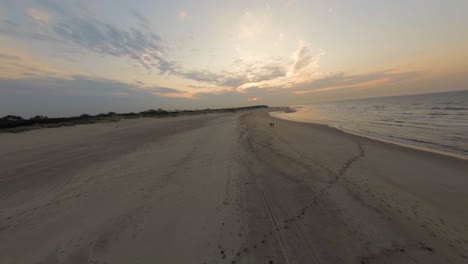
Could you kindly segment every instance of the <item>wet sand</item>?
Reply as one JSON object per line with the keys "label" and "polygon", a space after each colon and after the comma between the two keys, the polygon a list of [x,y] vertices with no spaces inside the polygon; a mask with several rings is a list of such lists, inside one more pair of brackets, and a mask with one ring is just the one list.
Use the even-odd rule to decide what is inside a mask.
{"label": "wet sand", "polygon": [[[229,114],[212,114],[159,119],[144,118],[107,123],[35,130],[17,134],[0,134],[0,257],[0,263],[467,263],[468,247],[468,161],[393,145],[344,133],[321,125],[298,123],[271,118],[265,110]],[[267,125],[275,121],[274,129]]]}

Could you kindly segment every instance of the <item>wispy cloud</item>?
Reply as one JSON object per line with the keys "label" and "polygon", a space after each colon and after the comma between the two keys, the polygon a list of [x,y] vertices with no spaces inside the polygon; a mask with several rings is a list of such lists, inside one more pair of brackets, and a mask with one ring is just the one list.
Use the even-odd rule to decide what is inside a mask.
{"label": "wispy cloud", "polygon": [[325,54],[324,50],[319,50],[314,52],[310,44],[301,41],[297,50],[293,53],[294,62],[287,74],[290,82],[295,83],[300,83],[307,82],[313,79],[316,79],[319,67],[320,60]]}
{"label": "wispy cloud", "polygon": [[200,70],[182,71],[177,73],[185,78],[201,82],[213,84],[220,86],[236,88],[247,83],[255,83],[275,79],[286,75],[287,69],[285,65],[285,60],[277,57],[272,57],[261,61],[246,61],[238,59],[228,68],[231,70],[226,70],[219,72],[214,72],[207,70]]}
{"label": "wispy cloud", "polygon": [[[72,5],[49,0],[38,0],[35,8],[26,8],[26,13],[35,21],[39,21],[45,25],[44,29],[39,32],[29,28],[25,25],[14,23],[0,31],[7,34],[38,39],[57,42],[56,45],[79,48],[95,53],[118,58],[129,58],[148,70],[157,69],[160,74],[167,74],[183,79],[194,81],[191,85],[209,84],[219,90],[230,88],[236,89],[240,92],[248,88],[255,87],[265,88],[282,86],[288,88],[300,83],[310,81],[318,67],[321,54],[317,54],[309,45],[302,43],[294,53],[294,58],[284,58],[272,57],[254,61],[237,59],[224,70],[214,71],[207,69],[186,69],[182,63],[171,60],[167,50],[166,44],[162,38],[151,30],[150,21],[143,15],[135,11],[130,11],[135,20],[135,25],[124,28],[104,21],[86,8],[77,8]],[[256,16],[248,12],[243,15],[250,21],[255,22],[253,26],[247,24],[243,27],[246,31],[240,35],[244,37],[261,32],[265,21],[270,18],[266,16]],[[189,15],[185,10],[178,13],[180,19],[185,19]],[[284,38],[284,34],[280,33],[279,38]],[[169,93],[177,96],[182,93]]]}
{"label": "wispy cloud", "polygon": [[315,92],[323,92],[337,90],[351,88],[358,88],[363,89],[368,88],[372,88],[380,86],[384,84],[392,81],[392,79],[390,78],[382,78],[380,79],[379,79],[351,84],[343,85],[329,86],[322,88],[307,90],[301,90],[295,91],[292,93],[297,94],[305,94]]}
{"label": "wispy cloud", "polygon": [[[26,14],[36,22],[46,26],[48,29],[39,33],[12,22],[9,26],[3,28],[3,32],[14,34],[21,32],[25,36],[55,40],[65,43],[69,43],[92,52],[118,58],[125,57],[137,62],[147,70],[158,69],[160,74],[169,74],[187,80],[196,81],[186,88],[198,89],[206,91],[206,85],[215,86],[213,92],[229,89],[242,93],[249,93],[254,88],[281,89],[293,89],[292,93],[297,94],[331,91],[340,89],[377,86],[389,82],[395,81],[399,75],[395,73],[384,72],[376,75],[356,76],[332,75],[333,77],[322,77],[330,75],[318,72],[321,57],[325,54],[322,50],[313,49],[310,44],[302,42],[289,58],[272,57],[253,61],[237,59],[225,70],[215,71],[204,69],[187,69],[172,60],[166,51],[165,43],[158,34],[154,33],[151,29],[150,21],[143,15],[135,11],[131,12],[135,20],[135,26],[123,28],[104,21],[85,8],[74,9],[71,5],[62,5],[58,2],[47,0],[38,0],[40,8],[29,8],[25,10]],[[135,87],[151,94],[163,97],[179,97],[192,98],[196,97],[197,92],[188,92],[172,88],[155,86],[147,87],[136,82]],[[243,17],[256,23],[241,28],[239,37],[250,37],[261,32],[265,21],[269,17],[257,17],[247,12]],[[44,71],[28,66],[21,62],[9,61],[9,68],[16,68],[19,72],[22,65],[26,77],[41,76]],[[185,20],[188,16],[187,11],[179,11],[178,19]],[[263,95],[246,97],[248,101],[263,99]],[[284,39],[284,33],[279,33],[279,40]],[[0,59],[8,59],[7,55],[0,55]],[[116,92],[122,95],[127,92]]]}
{"label": "wispy cloud", "polygon": [[148,29],[146,30],[151,30],[151,26],[150,22],[147,17],[144,16],[140,13],[136,11],[133,11],[132,13],[134,17],[138,20],[140,26],[143,28]]}
{"label": "wispy cloud", "polygon": [[194,95],[193,94],[185,92],[184,91],[172,88],[164,87],[159,87],[155,86],[157,87],[146,87],[140,88],[143,90],[155,95],[162,97],[182,98],[190,98]]}
{"label": "wispy cloud", "polygon": [[76,16],[66,18],[52,27],[54,31],[60,38],[68,41],[97,53],[119,57],[128,57],[138,62],[147,69],[154,67],[158,68],[163,73],[172,71],[172,65],[164,57],[163,52],[163,48],[160,42],[160,37],[145,29],[131,28],[127,30],[119,28],[113,25],[103,22],[91,17],[80,17]]}
{"label": "wispy cloud", "polygon": [[42,78],[55,77],[66,78],[67,74],[63,71],[59,69],[53,67],[40,62],[32,58],[24,56],[21,57],[13,54],[0,53],[0,67],[1,69],[0,74],[0,78],[13,78],[17,79],[22,78]]}
{"label": "wispy cloud", "polygon": [[295,60],[293,68],[294,72],[297,72],[301,70],[305,67],[308,66],[314,57],[311,52],[310,46],[306,45],[302,45],[296,53],[294,54]]}
{"label": "wispy cloud", "polygon": [[412,79],[422,74],[418,72],[400,72],[392,70],[387,71],[384,71],[368,73],[356,75],[346,75],[342,73],[337,74],[318,79],[302,85],[302,88],[297,88],[291,93],[296,94],[303,94],[332,91],[344,89],[365,89],[382,87],[384,85],[393,84],[405,80]]}
{"label": "wispy cloud", "polygon": [[161,94],[176,93],[181,93],[181,91],[173,88],[161,87],[151,87],[147,89],[153,92]]}
{"label": "wispy cloud", "polygon": [[324,55],[324,51],[313,52],[313,51],[310,45],[304,43],[300,43],[299,48],[293,53],[293,60],[283,60],[282,66],[284,70],[284,74],[279,74],[273,78],[268,78],[257,80],[252,82],[246,83],[239,87],[242,90],[254,87],[261,88],[273,88],[277,87],[286,88],[290,88],[313,81],[323,75],[323,73],[318,72],[320,59]]}
{"label": "wispy cloud", "polygon": [[[174,72],[175,64],[166,58],[164,44],[160,37],[151,31],[149,21],[143,16],[137,12],[133,12],[136,22],[136,26],[125,28],[120,27],[103,21],[85,8],[79,8],[73,5],[67,5],[52,1],[46,0],[38,0],[36,4],[42,8],[26,8],[25,13],[37,23],[44,24],[48,26],[39,32],[27,25],[21,24],[11,21],[3,21],[0,29],[0,33],[10,35],[43,40],[60,42],[64,44],[71,43],[92,52],[115,57],[126,57],[131,59],[148,69],[157,68],[162,74]],[[52,22],[51,16],[55,17]]]}
{"label": "wispy cloud", "polygon": [[13,60],[17,61],[21,60],[21,58],[17,56],[13,55],[5,54],[0,53],[0,60]]}
{"label": "wispy cloud", "polygon": [[184,78],[199,82],[212,84],[217,86],[234,88],[239,92],[244,92],[248,89],[253,87],[260,88],[292,88],[305,83],[308,83],[322,76],[318,71],[320,58],[325,53],[322,51],[314,52],[308,44],[302,43],[299,47],[293,54],[293,59],[277,57],[272,57],[261,60],[253,61],[249,61],[238,59],[228,67],[230,69],[217,72],[206,70],[188,70],[179,69],[175,71],[175,74]]}
{"label": "wispy cloud", "polygon": [[56,37],[51,35],[44,32],[39,32],[34,29],[36,28],[31,28],[31,25],[26,25],[18,23],[7,18],[0,17],[0,34],[10,36],[27,39],[27,40],[31,40],[35,41],[36,40],[58,43],[61,41]]}

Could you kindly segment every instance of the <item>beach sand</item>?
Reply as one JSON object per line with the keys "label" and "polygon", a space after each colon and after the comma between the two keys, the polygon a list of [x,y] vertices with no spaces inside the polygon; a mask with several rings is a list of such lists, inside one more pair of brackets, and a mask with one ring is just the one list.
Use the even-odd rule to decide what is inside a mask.
{"label": "beach sand", "polygon": [[299,123],[271,118],[268,109],[228,114],[212,114],[166,118],[141,118],[117,122],[42,129],[15,134],[0,133],[0,263],[300,263],[468,263],[468,161],[381,142],[345,133],[322,125]]}

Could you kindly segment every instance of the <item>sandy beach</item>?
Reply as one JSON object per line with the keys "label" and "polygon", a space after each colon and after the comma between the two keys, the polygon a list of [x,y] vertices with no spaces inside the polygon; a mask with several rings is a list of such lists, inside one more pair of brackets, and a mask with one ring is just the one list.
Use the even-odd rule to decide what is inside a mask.
{"label": "sandy beach", "polygon": [[0,133],[0,262],[9,264],[52,263],[325,263],[468,263],[468,161],[381,142],[345,133],[322,125],[291,122],[270,117],[267,109],[225,114],[211,114],[165,118],[141,118],[116,122],[32,130],[21,133]]}

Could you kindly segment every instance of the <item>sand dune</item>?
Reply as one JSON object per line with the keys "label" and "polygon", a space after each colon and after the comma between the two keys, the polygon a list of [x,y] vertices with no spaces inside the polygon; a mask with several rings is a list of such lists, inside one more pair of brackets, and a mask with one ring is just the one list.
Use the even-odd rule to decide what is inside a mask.
{"label": "sand dune", "polygon": [[[0,254],[0,263],[466,263],[468,258],[468,214],[465,207],[468,203],[468,161],[393,145],[351,135],[320,125],[297,123],[271,118],[264,109],[242,113],[214,114],[158,119],[144,118],[118,122],[36,130],[17,134],[0,134]],[[274,129],[267,125],[275,121]]]}

